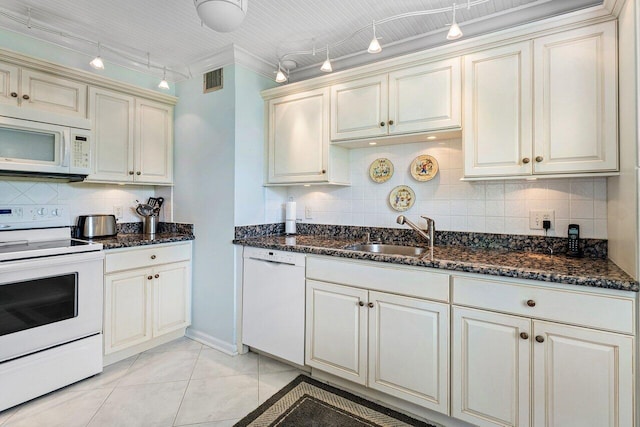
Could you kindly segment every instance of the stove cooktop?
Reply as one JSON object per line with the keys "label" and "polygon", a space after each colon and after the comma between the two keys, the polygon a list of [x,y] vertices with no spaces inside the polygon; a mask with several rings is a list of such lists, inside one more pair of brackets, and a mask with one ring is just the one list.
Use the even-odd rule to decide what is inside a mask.
{"label": "stove cooktop", "polygon": [[0,262],[6,261],[73,254],[82,252],[99,251],[103,249],[103,244],[70,238],[70,229],[66,227],[62,228],[33,230],[25,230],[0,232]]}

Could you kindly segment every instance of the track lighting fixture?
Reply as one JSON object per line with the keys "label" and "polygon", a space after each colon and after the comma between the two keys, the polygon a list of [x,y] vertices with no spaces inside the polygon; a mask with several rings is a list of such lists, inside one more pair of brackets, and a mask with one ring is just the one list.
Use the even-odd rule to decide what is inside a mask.
{"label": "track lighting fixture", "polygon": [[287,77],[283,71],[282,70],[280,62],[278,64],[278,69],[276,75],[275,81],[278,83],[283,83],[287,81]]}
{"label": "track lighting fixture", "polygon": [[459,26],[456,21],[456,4],[454,3],[452,8],[453,14],[452,23],[450,28],[446,37],[448,41],[449,40],[455,40],[463,36],[463,34]]}
{"label": "track lighting fixture", "polygon": [[[466,5],[456,5],[456,3],[449,7],[443,7],[404,13],[372,21],[372,24],[368,24],[355,30],[349,35],[341,40],[332,44],[328,44],[326,48],[327,56],[321,68],[322,72],[332,72],[332,67],[329,56],[329,49],[339,46],[349,41],[371,26],[373,31],[373,37],[368,47],[367,52],[374,54],[383,51],[376,33],[376,25],[384,24],[396,20],[419,16],[453,12],[452,23],[446,36],[446,40],[456,40],[463,36],[462,31],[456,20],[456,9],[469,8],[488,2],[492,0],[466,0]],[[281,69],[280,65],[280,61],[285,62],[298,55],[315,55],[317,51],[315,45],[315,38],[312,38],[313,44],[312,49],[286,53],[278,57],[279,63],[276,73],[280,74]]]}
{"label": "track lighting fixture", "polygon": [[324,72],[332,72],[332,66],[329,57],[329,45],[327,45],[326,50],[327,55],[325,60],[320,70]]}
{"label": "track lighting fixture", "polygon": [[166,90],[169,90],[170,88],[168,83],[166,79],[166,68],[167,67],[163,68],[163,78],[160,83],[159,82],[158,88]]}
{"label": "track lighting fixture", "polygon": [[373,54],[381,52],[382,50],[381,46],[376,35],[375,20],[372,25],[373,31],[373,37],[367,50],[369,54],[370,53]]}
{"label": "track lighting fixture", "polygon": [[[127,61],[139,64],[146,63],[148,70],[163,70],[163,79],[157,87],[166,90],[170,89],[169,85],[166,79],[167,68],[163,66],[151,63],[150,56],[148,52],[144,60],[134,54],[125,53],[127,50],[135,52],[135,48],[122,49],[122,47],[116,49],[106,46],[99,42],[77,35],[66,32],[62,32],[59,28],[50,27],[33,20],[31,16],[32,8],[28,8],[26,17],[10,13],[0,9],[0,16],[4,17],[12,21],[25,26],[30,29],[34,29],[61,37],[69,39],[89,45],[93,50],[97,45],[97,56],[89,62],[89,65],[96,70],[105,70],[105,65],[101,55],[101,50],[108,50],[111,57],[120,57]],[[192,76],[170,69],[168,70],[175,76],[180,76],[187,79]]]}
{"label": "track lighting fixture", "polygon": [[104,70],[104,63],[100,55],[100,50],[101,45],[99,41],[97,44],[98,53],[96,57],[91,61],[90,61],[89,65],[93,68],[97,70]]}

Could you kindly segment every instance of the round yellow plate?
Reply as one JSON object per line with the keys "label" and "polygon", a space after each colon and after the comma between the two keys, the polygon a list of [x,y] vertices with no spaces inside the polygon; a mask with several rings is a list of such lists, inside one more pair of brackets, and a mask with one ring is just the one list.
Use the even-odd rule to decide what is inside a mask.
{"label": "round yellow plate", "polygon": [[405,211],[409,209],[414,205],[416,196],[413,190],[409,187],[405,185],[401,185],[392,189],[389,196],[389,202],[391,207],[395,210],[400,212]]}
{"label": "round yellow plate", "polygon": [[393,175],[394,171],[394,167],[392,162],[388,159],[384,158],[378,158],[371,163],[369,170],[369,174],[372,180],[377,183],[383,183],[390,179]]}
{"label": "round yellow plate", "polygon": [[437,161],[435,158],[429,155],[421,155],[416,157],[412,163],[410,171],[414,179],[421,182],[428,181],[434,178],[438,172],[439,168]]}

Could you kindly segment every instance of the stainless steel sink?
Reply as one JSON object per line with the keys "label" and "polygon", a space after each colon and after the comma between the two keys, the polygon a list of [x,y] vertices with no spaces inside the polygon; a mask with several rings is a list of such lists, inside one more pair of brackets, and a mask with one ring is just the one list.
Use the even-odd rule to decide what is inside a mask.
{"label": "stainless steel sink", "polygon": [[419,256],[427,252],[427,249],[419,247],[372,243],[367,243],[365,244],[355,244],[346,246],[344,249],[358,251],[394,255]]}

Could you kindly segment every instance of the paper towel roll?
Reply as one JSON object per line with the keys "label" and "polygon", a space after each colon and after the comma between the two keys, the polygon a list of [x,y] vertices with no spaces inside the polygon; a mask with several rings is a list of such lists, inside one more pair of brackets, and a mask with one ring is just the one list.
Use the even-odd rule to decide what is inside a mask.
{"label": "paper towel roll", "polygon": [[286,207],[285,220],[294,220],[295,222],[296,216],[296,202],[291,201],[286,203]]}

